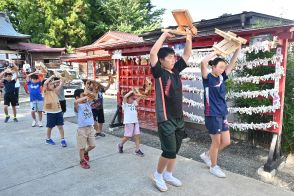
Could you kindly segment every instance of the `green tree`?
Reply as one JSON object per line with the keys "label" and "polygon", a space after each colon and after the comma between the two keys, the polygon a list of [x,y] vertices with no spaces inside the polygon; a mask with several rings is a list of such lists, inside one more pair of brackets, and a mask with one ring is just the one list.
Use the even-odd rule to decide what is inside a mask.
{"label": "green tree", "polygon": [[88,33],[93,41],[95,40],[107,31],[115,31],[128,32],[138,34],[149,31],[159,28],[162,21],[162,15],[165,10],[163,9],[157,9],[152,5],[150,0],[87,0],[90,6],[91,12],[87,25],[88,29]]}
{"label": "green tree", "polygon": [[152,6],[150,0],[108,0],[101,4],[104,11],[108,17],[106,22],[109,26],[109,30],[116,30],[126,32],[133,32],[138,34],[144,32],[152,30],[160,26],[161,21],[162,23],[161,16],[165,9],[153,10],[154,6]]}
{"label": "green tree", "polygon": [[9,16],[11,21],[16,29],[22,33],[32,35],[32,42],[46,44],[55,47],[79,47],[86,44],[90,44],[107,31],[111,30],[115,31],[130,32],[138,34],[143,32],[152,30],[159,27],[162,20],[161,17],[165,9],[155,9],[150,0],[30,0],[0,0],[0,11],[5,11]]}
{"label": "green tree", "polygon": [[25,0],[0,0],[0,10],[6,12],[10,18],[15,28],[22,33],[31,34],[33,42],[46,44],[50,46],[60,47],[67,46],[79,46],[87,42],[86,29],[84,22],[88,17],[89,12],[88,5],[82,0],[33,0],[29,1]]}
{"label": "green tree", "polygon": [[0,10],[1,12],[5,12],[8,16],[10,19],[10,20],[14,26],[15,29],[17,29],[18,20],[17,19],[16,14],[18,13],[17,0],[0,0]]}

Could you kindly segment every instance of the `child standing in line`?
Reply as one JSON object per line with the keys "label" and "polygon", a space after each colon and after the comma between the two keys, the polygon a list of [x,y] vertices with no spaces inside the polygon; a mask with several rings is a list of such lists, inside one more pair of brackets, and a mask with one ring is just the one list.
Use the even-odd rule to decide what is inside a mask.
{"label": "child standing in line", "polygon": [[[228,76],[235,67],[235,63],[240,52],[241,46],[235,52],[229,64],[222,58],[216,57],[217,53],[213,52],[204,58],[201,62],[201,72],[203,80],[204,93],[205,117],[205,125],[209,132],[212,142],[209,151],[205,152],[200,155],[201,158],[206,164],[210,169],[210,173],[216,176],[221,178],[225,178],[226,176],[221,169],[217,164],[218,153],[230,144],[230,134],[228,124],[226,117],[228,113],[226,99],[225,101],[226,89],[225,82],[228,78]],[[211,73],[208,73],[207,64],[213,67]]]}
{"label": "child standing in line", "polygon": [[123,146],[128,140],[134,136],[134,138],[136,146],[135,154],[142,157],[144,156],[144,154],[140,149],[140,145],[141,137],[139,124],[138,119],[137,111],[136,106],[137,108],[139,100],[143,97],[137,97],[139,98],[135,99],[135,95],[133,91],[131,90],[125,95],[124,95],[123,99],[122,108],[124,112],[124,126],[125,124],[124,132],[124,136],[125,137],[121,138],[121,141],[118,145],[118,149],[119,153],[123,153]]}
{"label": "child standing in line", "polygon": [[77,144],[79,149],[80,159],[80,166],[85,169],[89,169],[90,168],[89,161],[89,151],[90,151],[95,148],[96,144],[95,143],[95,130],[93,126],[94,122],[93,116],[90,104],[91,102],[84,92],[84,90],[82,89],[77,89],[74,93],[75,100],[74,105],[74,109],[77,115],[78,128],[77,133]]}
{"label": "child standing in line", "polygon": [[[66,111],[66,101],[64,93],[64,88],[62,85],[58,93],[58,97],[61,108],[63,114],[63,116]],[[59,81],[62,80],[57,77],[56,77],[52,80],[56,81],[55,84],[55,85],[59,85]]]}
{"label": "child standing in line", "polygon": [[56,83],[60,81],[52,81],[52,79],[56,76],[52,75],[51,77],[47,79],[44,83],[44,110],[47,114],[47,126],[46,124],[47,130],[47,135],[46,144],[55,145],[55,143],[51,138],[51,131],[56,125],[60,133],[61,139],[61,146],[66,148],[67,144],[64,138],[64,128],[63,130],[64,121],[62,112],[58,97],[58,93],[60,89],[63,84],[62,79],[57,87],[55,84]]}
{"label": "child standing in line", "polygon": [[[41,91],[42,81],[39,80],[38,77],[39,72],[38,71],[34,71],[36,72],[31,73],[26,76],[26,80],[28,84],[28,89],[30,96],[30,105],[32,110],[31,113],[32,119],[33,117],[32,127],[39,126],[39,127],[43,127],[42,121],[43,105],[43,97]],[[36,118],[36,111],[38,114],[39,122]]]}
{"label": "child standing in line", "polygon": [[[94,121],[94,127],[96,131],[95,136],[96,137],[100,136],[101,137],[105,137],[105,135],[102,131],[103,127],[103,125],[105,122],[103,104],[103,95],[109,88],[113,81],[112,77],[110,75],[109,80],[107,86],[103,86],[103,85],[93,80],[88,80],[85,87],[85,91],[88,92],[97,92],[97,97],[91,104]],[[89,84],[90,82],[90,85],[86,85]]]}
{"label": "child standing in line", "polygon": [[[15,92],[15,85],[16,81],[18,78],[18,67],[13,63],[12,67],[6,69],[0,74],[0,78],[1,78],[4,85],[4,92],[5,90],[4,97],[4,112],[6,117],[4,122],[6,123],[9,121],[10,117],[8,113],[8,108],[10,105],[11,104],[12,106],[14,118],[13,119],[14,122],[18,122],[18,119],[16,118],[17,112],[16,108],[17,102],[17,98]],[[10,68],[13,68],[15,72],[15,77],[13,80],[13,76],[12,69]],[[2,79],[4,75],[5,79]]]}
{"label": "child standing in line", "polygon": [[19,108],[20,107],[19,104],[19,94],[20,90],[19,92],[20,88],[20,82],[18,78],[16,78],[16,73],[17,72],[13,73],[13,79],[17,80],[16,81],[15,86],[15,94],[17,103],[16,101],[16,107]]}
{"label": "child standing in line", "polygon": [[66,101],[64,92],[64,88],[63,85],[60,89],[58,96],[62,111],[63,115],[66,111]]}
{"label": "child standing in line", "polygon": [[167,183],[177,187],[182,186],[182,182],[173,176],[172,173],[174,169],[176,161],[176,156],[180,148],[182,141],[182,139],[186,137],[185,129],[185,125],[183,117],[182,100],[182,84],[180,74],[180,72],[186,68],[188,60],[192,52],[192,36],[190,31],[187,35],[184,52],[181,58],[177,62],[174,50],[168,47],[162,47],[164,41],[168,38],[174,37],[171,33],[164,32],[153,46],[150,52],[150,57],[151,69],[153,76],[155,79],[156,101],[156,113],[157,117],[158,133],[161,144],[162,153],[158,162],[157,168],[152,177],[156,187],[162,192],[168,190],[166,184]]}

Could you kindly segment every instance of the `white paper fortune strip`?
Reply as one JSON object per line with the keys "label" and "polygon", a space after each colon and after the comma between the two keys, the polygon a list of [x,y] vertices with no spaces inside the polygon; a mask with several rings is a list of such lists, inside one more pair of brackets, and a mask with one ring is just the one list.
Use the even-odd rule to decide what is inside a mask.
{"label": "white paper fortune strip", "polygon": [[191,120],[198,123],[203,123],[204,122],[204,118],[200,116],[195,115],[192,113],[188,113],[190,112],[183,111],[183,115],[187,117]]}
{"label": "white paper fortune strip", "polygon": [[252,123],[229,123],[229,126],[234,129],[239,129],[237,130],[243,131],[251,129],[253,130],[257,129],[261,130],[268,129],[274,127],[272,128],[276,128],[278,127],[278,123],[276,122],[271,121],[267,123],[260,123],[256,124]]}
{"label": "white paper fortune strip", "polygon": [[268,89],[266,90],[256,91],[234,92],[230,92],[227,94],[227,98],[241,98],[239,97],[246,98],[255,98],[261,96],[267,98],[270,96],[272,97],[277,96],[278,96],[278,91],[274,89]]}
{"label": "white paper fortune strip", "polygon": [[234,77],[232,81],[235,83],[243,83],[247,82],[247,83],[251,82],[252,83],[259,84],[261,80],[262,81],[266,81],[271,80],[280,79],[283,74],[284,77],[284,68],[281,66],[279,66],[275,73],[273,73],[261,76],[252,76],[248,75],[244,77],[239,77],[235,78]]}

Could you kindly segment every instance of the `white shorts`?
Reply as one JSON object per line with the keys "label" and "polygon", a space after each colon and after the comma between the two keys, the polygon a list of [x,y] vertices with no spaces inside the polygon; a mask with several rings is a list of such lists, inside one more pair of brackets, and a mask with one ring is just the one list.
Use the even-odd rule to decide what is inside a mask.
{"label": "white shorts", "polygon": [[38,100],[30,102],[31,110],[37,112],[42,112],[43,110],[43,101],[39,101]]}
{"label": "white shorts", "polygon": [[140,134],[140,130],[139,123],[127,123],[129,124],[125,124],[124,135],[126,137],[133,137],[134,135],[138,135]]}

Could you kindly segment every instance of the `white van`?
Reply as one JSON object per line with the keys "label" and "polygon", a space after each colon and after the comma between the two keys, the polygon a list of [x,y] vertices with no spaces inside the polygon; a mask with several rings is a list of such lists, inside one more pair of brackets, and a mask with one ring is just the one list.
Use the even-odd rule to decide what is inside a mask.
{"label": "white van", "polygon": [[[70,83],[67,83],[63,85],[64,89],[64,95],[67,96],[73,96],[76,89],[84,89],[84,83],[80,78],[77,71],[76,70],[72,70],[68,69],[67,70],[70,74],[73,79]],[[48,69],[48,72],[46,78],[48,78],[55,73],[53,72],[56,71],[60,73],[62,73],[63,70],[61,69]]]}

